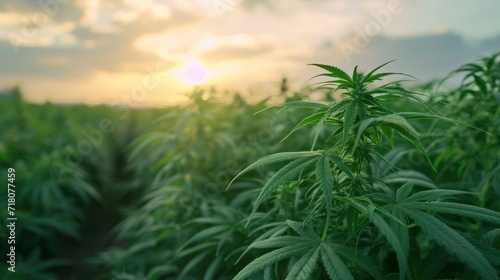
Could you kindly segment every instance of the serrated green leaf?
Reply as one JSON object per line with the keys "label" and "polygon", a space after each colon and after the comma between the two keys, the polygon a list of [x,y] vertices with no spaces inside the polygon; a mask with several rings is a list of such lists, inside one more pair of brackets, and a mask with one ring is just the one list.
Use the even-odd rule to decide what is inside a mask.
{"label": "serrated green leaf", "polygon": [[348,135],[355,121],[356,117],[358,113],[358,106],[357,102],[353,101],[347,106],[347,107],[344,114],[343,133],[342,147],[343,146],[344,146]]}
{"label": "serrated green leaf", "polygon": [[327,116],[325,115],[315,126],[315,130],[313,142],[311,146],[311,152],[314,149],[318,138],[324,125]]}
{"label": "serrated green leaf", "polygon": [[308,243],[299,243],[295,244],[281,248],[265,254],[259,257],[243,268],[232,280],[243,280],[255,273],[261,271],[267,267],[276,263],[280,261],[291,257],[297,255],[302,255],[310,250],[312,244]]}
{"label": "serrated green leaf", "polygon": [[269,266],[265,268],[264,273],[264,280],[277,280],[274,269],[274,266]]}
{"label": "serrated green leaf", "polygon": [[208,252],[211,250],[206,250],[211,247],[215,247],[217,244],[217,242],[213,242],[211,241],[209,242],[205,242],[189,248],[185,250],[180,251],[176,256],[176,258],[181,258],[196,252],[201,252],[208,251]]}
{"label": "serrated green leaf", "polygon": [[454,255],[463,263],[473,270],[484,279],[499,279],[498,275],[495,270],[484,256],[471,244],[463,237],[454,230],[441,221],[430,215],[418,210],[405,210],[405,212],[422,230],[428,236],[439,244],[444,247],[445,250]]}
{"label": "serrated green leaf", "polygon": [[426,201],[442,199],[452,196],[467,194],[472,194],[469,192],[454,190],[436,189],[438,190],[429,190],[417,192],[406,199],[405,198],[404,202],[409,202]]}
{"label": "serrated green leaf", "polygon": [[353,70],[352,75],[353,84],[356,84],[358,81],[358,66],[356,65]]}
{"label": "serrated green leaf", "polygon": [[[235,263],[236,265],[253,247],[258,248],[256,247],[261,246],[272,246],[268,248],[272,248],[294,244],[298,241],[294,239],[287,244],[285,240],[281,241],[285,243],[280,243],[283,245],[278,245],[280,241],[276,240],[277,243],[271,239],[276,238],[284,236],[279,236],[284,233],[288,228],[283,222],[279,222],[280,226],[275,227],[270,229],[266,231],[255,239],[251,246],[244,250],[244,251],[240,256]],[[262,242],[264,241],[268,242],[266,243],[259,244],[259,242]],[[253,231],[249,236],[253,235]],[[266,238],[271,238],[267,241]],[[296,238],[295,236],[291,238]],[[261,248],[267,248],[263,247]]]}
{"label": "serrated green leaf", "polygon": [[[355,149],[362,135],[368,127],[375,123],[381,123],[386,126],[390,127],[394,129],[400,134],[400,131],[404,131],[411,135],[412,142],[413,144],[414,138],[418,140],[417,136],[419,135],[418,133],[405,118],[397,114],[391,114],[389,115],[369,118],[361,121],[356,138],[354,144],[353,150]],[[417,148],[421,149],[425,152],[421,144]],[[417,143],[420,143],[419,140]]]}
{"label": "serrated green leaf", "polygon": [[364,83],[369,83],[375,80],[372,77],[376,71],[377,71],[386,65],[395,61],[396,60],[392,60],[390,61],[389,61],[380,65],[372,70],[367,74],[365,76],[362,81]]}
{"label": "serrated green leaf", "polygon": [[404,252],[408,254],[410,250],[410,235],[408,227],[406,223],[407,218],[403,212],[400,206],[396,205],[397,206],[394,206],[391,212],[392,215],[397,218],[400,222],[390,219],[389,224],[392,229],[400,242],[403,253]]}
{"label": "serrated green leaf", "polygon": [[435,168],[432,164],[432,162],[429,157],[425,149],[419,139],[415,135],[411,133],[403,127],[393,124],[387,124],[396,131],[404,138],[412,143],[424,156],[434,171],[437,172]]}
{"label": "serrated green leaf", "polygon": [[292,267],[285,280],[309,280],[316,269],[317,268],[319,252],[320,252],[320,246],[316,246],[318,247],[313,248],[308,252],[303,255]]}
{"label": "serrated green leaf", "polygon": [[321,251],[321,256],[323,264],[331,280],[354,280],[353,276],[345,264],[330,246],[326,243],[322,243],[320,247]]}
{"label": "serrated green leaf", "polygon": [[409,253],[405,245],[399,239],[395,232],[387,222],[381,217],[376,213],[374,213],[372,221],[381,233],[385,236],[387,240],[391,245],[391,247],[395,250],[398,261],[399,271],[401,280],[404,280],[406,273],[408,269],[407,264],[407,257]]}
{"label": "serrated green leaf", "polygon": [[[393,170],[398,170],[397,165],[402,157],[410,152],[412,150],[401,148],[397,148],[390,151],[386,154],[382,156],[381,154],[377,153],[376,154],[379,160],[372,164],[372,172],[375,177],[380,178],[386,175]],[[375,168],[377,166],[380,168]]]}
{"label": "serrated green leaf", "polygon": [[410,256],[410,280],[420,280],[435,279],[437,274],[441,271],[446,264],[446,254],[445,250],[435,244],[429,252],[423,261],[421,260],[420,251],[417,244],[412,245],[412,253]]}
{"label": "serrated green leaf", "polygon": [[432,189],[437,189],[437,186],[433,183],[431,179],[423,174],[417,171],[409,170],[401,170],[384,176],[382,179],[386,184],[397,183],[412,182],[413,184],[425,187]]}
{"label": "serrated green leaf", "polygon": [[351,78],[347,73],[340,69],[334,66],[327,65],[321,64],[310,64],[308,65],[313,65],[321,68],[331,73],[333,78],[334,77],[353,83]]}
{"label": "serrated green leaf", "polygon": [[324,116],[326,112],[326,110],[325,110],[306,117],[299,122],[281,141],[281,142],[285,140],[296,131],[305,126],[311,124],[315,124],[319,122]]}
{"label": "serrated green leaf", "polygon": [[229,184],[227,188],[229,188],[234,181],[243,174],[247,172],[264,166],[269,165],[280,162],[285,161],[293,160],[301,158],[308,158],[314,156],[320,156],[322,152],[314,151],[302,151],[300,152],[285,152],[273,154],[274,155],[265,156],[253,163],[247,167],[233,178]]}
{"label": "serrated green leaf", "polygon": [[310,165],[317,161],[317,157],[312,158],[310,157],[302,157],[293,161],[281,169],[277,172],[267,181],[265,185],[262,189],[255,203],[251,214],[246,225],[248,227],[249,222],[259,206],[278,186],[282,184],[286,181],[295,176],[301,172]]}
{"label": "serrated green leaf", "polygon": [[481,240],[492,246],[493,246],[498,238],[500,238],[500,227],[499,229],[495,229],[490,231],[486,234],[485,234]]}
{"label": "serrated green leaf", "polygon": [[350,104],[351,104],[354,99],[350,98],[343,98],[343,99],[337,102],[333,103],[327,111],[327,113],[332,114],[336,113],[335,112],[343,110],[344,108]]}
{"label": "serrated green leaf", "polygon": [[355,180],[355,178],[352,172],[351,171],[345,164],[341,158],[335,155],[329,155],[329,157],[339,169],[345,173],[351,180]]}
{"label": "serrated green leaf", "polygon": [[222,256],[219,256],[214,259],[216,260],[212,260],[206,271],[205,271],[203,280],[212,280],[216,279],[216,274],[219,268],[222,261]]}
{"label": "serrated green leaf", "polygon": [[478,249],[493,266],[500,267],[500,250],[497,249],[489,245],[468,236],[464,236],[468,241]]}
{"label": "serrated green leaf", "polygon": [[300,236],[318,240],[319,242],[320,238],[313,230],[311,226],[305,226],[302,224],[294,221],[288,220],[287,219],[287,224],[297,233],[300,235]]}
{"label": "serrated green leaf", "polygon": [[201,263],[205,257],[211,253],[210,251],[203,251],[205,252],[201,252],[190,260],[183,268],[178,277],[180,278],[178,279],[183,279],[191,270],[195,269],[195,267],[199,265],[200,261]]}
{"label": "serrated green leaf", "polygon": [[218,225],[220,226],[216,226],[210,227],[201,231],[196,234],[185,243],[178,251],[181,251],[190,244],[192,243],[214,235],[228,229],[228,225]]}
{"label": "serrated green leaf", "polygon": [[298,107],[311,108],[320,109],[327,108],[328,106],[324,104],[315,102],[301,101],[291,101],[282,104],[279,106],[292,107]]}
{"label": "serrated green leaf", "polygon": [[274,248],[290,246],[295,244],[299,244],[314,243],[312,239],[310,238],[295,236],[278,236],[280,237],[275,237],[268,239],[255,242],[250,245],[250,248]]}
{"label": "serrated green leaf", "polygon": [[155,141],[159,141],[167,138],[171,138],[171,135],[170,135],[166,133],[153,132],[153,133],[145,135],[137,139],[139,140],[138,145],[134,148],[129,157],[129,161],[130,161],[136,158],[135,157],[149,145],[155,142]]}
{"label": "serrated green leaf", "polygon": [[383,280],[384,278],[380,267],[376,265],[367,257],[351,248],[337,244],[332,244],[330,245],[337,254],[351,262],[355,264],[367,272],[377,280]]}
{"label": "serrated green leaf", "polygon": [[332,173],[332,168],[329,161],[329,157],[327,155],[323,155],[316,163],[316,176],[318,183],[319,183],[325,197],[326,209],[327,214],[329,218],[330,216],[332,205],[332,199],[334,179]]}
{"label": "serrated green leaf", "polygon": [[291,102],[287,102],[280,104],[270,106],[254,113],[254,115],[256,115],[273,108],[281,107],[285,108],[292,107],[300,107],[305,108],[320,109],[327,108],[328,106],[324,104],[315,102],[299,101],[289,101]]}
{"label": "serrated green leaf", "polygon": [[487,94],[489,93],[487,87],[486,83],[485,82],[482,78],[477,75],[473,75],[474,80],[476,84],[479,88],[480,90],[483,94]]}
{"label": "serrated green leaf", "polygon": [[410,195],[413,188],[413,184],[412,182],[408,182],[401,186],[396,192],[396,202],[400,202],[405,200]]}
{"label": "serrated green leaf", "polygon": [[[387,240],[396,253],[397,258],[400,271],[400,279],[404,280],[406,273],[408,269],[407,262],[407,258],[409,253],[401,242],[396,234],[394,229],[376,212],[374,206],[371,209],[361,204],[350,198],[344,198],[336,197],[336,199],[349,203],[357,209],[368,217],[369,217],[371,222],[376,226],[379,231]],[[406,225],[400,221],[399,221],[402,225]],[[392,219],[390,220],[396,221],[396,219]],[[369,205],[373,206],[372,204]]]}
{"label": "serrated green leaf", "polygon": [[395,146],[393,139],[393,132],[390,128],[386,126],[383,126],[379,128],[382,133],[386,138],[391,146],[392,147],[394,148]]}
{"label": "serrated green leaf", "polygon": [[407,208],[421,209],[420,210],[437,212],[458,215],[495,224],[500,224],[500,213],[498,212],[487,209],[480,207],[470,205],[451,202],[404,202],[400,205]]}

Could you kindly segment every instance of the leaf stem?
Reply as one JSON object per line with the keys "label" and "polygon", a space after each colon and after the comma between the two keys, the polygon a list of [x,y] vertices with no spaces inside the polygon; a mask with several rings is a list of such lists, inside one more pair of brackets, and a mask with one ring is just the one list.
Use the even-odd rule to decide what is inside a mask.
{"label": "leaf stem", "polygon": [[328,232],[328,228],[330,223],[330,213],[327,209],[328,213],[327,211],[327,218],[325,222],[324,228],[322,236],[322,240],[325,240],[326,237]]}

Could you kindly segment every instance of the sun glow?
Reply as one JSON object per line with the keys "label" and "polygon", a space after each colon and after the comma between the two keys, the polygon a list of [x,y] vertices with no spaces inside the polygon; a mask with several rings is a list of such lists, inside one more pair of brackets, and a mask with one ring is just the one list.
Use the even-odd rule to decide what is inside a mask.
{"label": "sun glow", "polygon": [[177,72],[178,76],[186,83],[188,84],[195,85],[199,84],[203,82],[207,79],[208,75],[208,73],[206,69],[199,63],[194,61],[190,61],[181,69]]}

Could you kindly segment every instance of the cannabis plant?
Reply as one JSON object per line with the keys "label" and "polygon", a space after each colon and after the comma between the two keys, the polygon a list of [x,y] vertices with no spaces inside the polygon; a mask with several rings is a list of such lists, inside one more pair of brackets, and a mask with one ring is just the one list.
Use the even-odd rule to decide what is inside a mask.
{"label": "cannabis plant", "polygon": [[[454,202],[458,197],[475,195],[461,190],[440,189],[424,175],[415,170],[404,170],[397,164],[392,151],[414,149],[423,156],[433,170],[432,161],[421,141],[423,136],[415,129],[414,122],[423,119],[447,119],[426,106],[420,95],[403,88],[400,81],[379,82],[386,78],[405,74],[379,71],[386,63],[367,73],[355,68],[351,75],[334,66],[313,64],[326,72],[315,76],[327,79],[319,83],[341,97],[329,104],[303,101],[291,101],[278,106],[283,108],[298,107],[310,110],[310,114],[297,123],[290,133],[310,128],[311,134],[310,150],[280,152],[263,157],[250,165],[233,179],[244,178],[247,172],[282,165],[259,189],[249,216],[245,221],[246,227],[265,228],[269,233],[256,237],[242,256],[242,261],[249,253],[258,254],[233,278],[237,280],[253,277],[268,279],[429,279],[437,277],[460,277],[488,279],[498,279],[500,251],[491,246],[498,235],[497,231],[486,233],[483,237],[471,236],[454,229],[455,222],[468,223],[478,220],[491,224],[500,224],[500,213],[480,207]],[[423,107],[425,112],[409,112],[393,110],[392,102],[417,104]],[[280,220],[267,225],[270,215],[278,215]]]}
{"label": "cannabis plant", "polygon": [[466,64],[453,71],[445,81],[458,75],[463,75],[460,85],[452,90],[438,90],[433,97],[437,106],[450,117],[470,125],[466,126],[440,127],[437,123],[431,132],[441,137],[435,137],[432,144],[436,147],[436,165],[440,167],[440,175],[438,179],[443,181],[453,177],[457,181],[453,184],[466,188],[472,189],[480,193],[480,205],[500,209],[500,204],[496,203],[500,195],[500,52],[483,58],[476,62]]}

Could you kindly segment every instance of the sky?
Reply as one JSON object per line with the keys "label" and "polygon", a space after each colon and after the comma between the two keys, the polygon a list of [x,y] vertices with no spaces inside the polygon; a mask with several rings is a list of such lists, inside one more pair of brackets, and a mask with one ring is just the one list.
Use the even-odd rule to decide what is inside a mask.
{"label": "sky", "polygon": [[386,69],[409,74],[423,80],[442,77],[462,64],[500,50],[500,0],[469,1],[461,0],[373,0],[369,1],[325,0],[101,0],[1,0],[0,5],[0,89],[20,85],[26,100],[34,102],[54,102],[164,107],[185,101],[187,93],[198,87],[241,92],[254,98],[264,98],[277,92],[282,77],[287,77],[293,89],[297,90],[320,70],[307,64],[316,63],[334,65],[350,72],[357,64],[361,69],[368,70],[385,62],[395,59]]}

